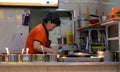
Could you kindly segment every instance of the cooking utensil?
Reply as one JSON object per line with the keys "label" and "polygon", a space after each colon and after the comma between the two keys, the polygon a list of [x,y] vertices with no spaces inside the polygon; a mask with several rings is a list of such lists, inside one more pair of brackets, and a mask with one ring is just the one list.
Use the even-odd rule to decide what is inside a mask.
{"label": "cooking utensil", "polygon": [[23,48],[21,54],[24,54],[24,50]]}
{"label": "cooking utensil", "polygon": [[5,50],[6,49],[7,54],[10,54],[9,50],[6,46]]}
{"label": "cooking utensil", "polygon": [[45,54],[43,46],[41,44],[41,49],[43,53],[44,54]]}
{"label": "cooking utensil", "polygon": [[26,48],[26,54],[28,54],[29,50],[29,48]]}

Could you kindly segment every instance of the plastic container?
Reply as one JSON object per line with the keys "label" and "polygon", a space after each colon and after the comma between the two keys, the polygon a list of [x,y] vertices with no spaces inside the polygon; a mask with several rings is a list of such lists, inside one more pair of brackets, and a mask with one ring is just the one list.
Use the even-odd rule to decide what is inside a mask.
{"label": "plastic container", "polygon": [[45,54],[34,54],[33,57],[34,62],[45,62]]}
{"label": "plastic container", "polygon": [[22,54],[21,57],[21,62],[32,62],[33,60],[33,55],[31,54]]}

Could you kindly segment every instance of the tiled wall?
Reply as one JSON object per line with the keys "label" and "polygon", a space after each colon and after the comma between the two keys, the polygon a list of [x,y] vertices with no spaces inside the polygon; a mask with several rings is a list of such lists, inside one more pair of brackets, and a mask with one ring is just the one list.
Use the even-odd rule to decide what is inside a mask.
{"label": "tiled wall", "polygon": [[[0,8],[0,53],[6,53],[5,47],[8,47],[10,52],[10,53],[17,52],[21,52],[21,49],[18,47],[24,48],[24,46],[27,34],[28,34],[28,26],[23,26],[22,23],[22,14],[24,14],[24,10],[26,9],[9,8]],[[19,34],[22,33],[22,35]]]}

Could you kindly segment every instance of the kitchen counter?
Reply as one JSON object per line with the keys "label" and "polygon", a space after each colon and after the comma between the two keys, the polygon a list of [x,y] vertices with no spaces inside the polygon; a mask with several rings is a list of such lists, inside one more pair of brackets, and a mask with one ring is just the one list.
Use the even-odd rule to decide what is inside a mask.
{"label": "kitchen counter", "polygon": [[120,65],[120,62],[2,62],[1,61],[0,66],[34,66],[32,65],[37,66],[76,66],[81,65],[79,66],[85,65],[89,65],[87,66],[92,65],[90,66],[95,65]]}
{"label": "kitchen counter", "polygon": [[0,72],[120,72],[120,62],[1,62],[0,65]]}

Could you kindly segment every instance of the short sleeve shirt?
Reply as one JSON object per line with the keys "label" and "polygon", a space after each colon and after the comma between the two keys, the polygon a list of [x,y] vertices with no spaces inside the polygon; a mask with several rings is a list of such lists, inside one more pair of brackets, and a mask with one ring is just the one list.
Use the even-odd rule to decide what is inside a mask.
{"label": "short sleeve shirt", "polygon": [[28,36],[27,40],[26,41],[26,47],[24,48],[29,48],[29,54],[37,54],[40,53],[33,48],[33,43],[34,41],[38,41],[44,46],[45,46],[48,40],[48,36],[47,33],[48,33],[44,25],[42,24],[37,25],[33,30],[32,29]]}

